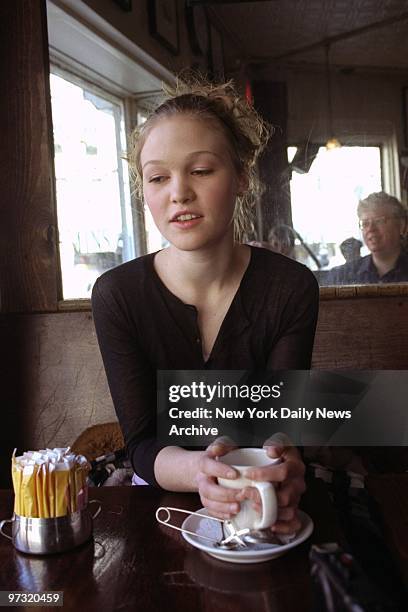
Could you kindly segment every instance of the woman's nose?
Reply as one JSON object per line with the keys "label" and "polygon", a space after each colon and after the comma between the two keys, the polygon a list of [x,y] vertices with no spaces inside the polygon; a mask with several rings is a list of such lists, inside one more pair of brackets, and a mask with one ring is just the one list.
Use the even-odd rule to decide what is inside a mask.
{"label": "woman's nose", "polygon": [[193,198],[193,192],[189,184],[188,180],[182,177],[178,177],[173,179],[172,184],[171,195],[171,199],[173,203],[178,203],[183,204],[189,201]]}

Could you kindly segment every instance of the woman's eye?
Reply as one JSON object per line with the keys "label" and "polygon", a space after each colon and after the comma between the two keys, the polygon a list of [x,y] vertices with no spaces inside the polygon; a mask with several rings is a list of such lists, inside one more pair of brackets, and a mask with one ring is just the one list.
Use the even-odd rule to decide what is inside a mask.
{"label": "woman's eye", "polygon": [[157,175],[159,176],[153,176],[148,179],[148,182],[151,183],[162,183],[165,178],[165,176],[161,175]]}
{"label": "woman's eye", "polygon": [[212,169],[206,168],[200,168],[192,171],[192,174],[199,175],[208,175],[212,173]]}

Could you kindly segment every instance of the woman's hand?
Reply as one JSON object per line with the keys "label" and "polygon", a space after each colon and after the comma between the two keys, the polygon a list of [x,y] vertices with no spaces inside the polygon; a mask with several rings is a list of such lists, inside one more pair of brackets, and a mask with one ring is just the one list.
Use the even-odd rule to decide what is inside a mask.
{"label": "woman's hand", "polygon": [[[298,517],[297,510],[300,499],[306,487],[304,479],[305,467],[299,452],[286,435],[279,433],[274,435],[264,443],[264,447],[269,457],[274,458],[281,457],[281,463],[257,468],[251,468],[246,471],[245,475],[253,480],[271,482],[275,483],[278,506],[278,519],[271,529],[277,534],[291,534],[296,532],[301,528],[301,523]],[[236,497],[237,501],[242,501],[249,498],[254,502],[254,506],[258,512],[262,511],[259,494],[255,487],[247,487]]]}
{"label": "woman's hand", "polygon": [[199,494],[204,507],[208,509],[212,516],[225,520],[238,513],[240,507],[237,499],[242,489],[232,489],[220,486],[217,482],[217,477],[235,479],[238,474],[233,468],[217,461],[216,458],[224,455],[237,447],[228,437],[220,437],[210,444],[199,460],[199,471],[196,478]]}

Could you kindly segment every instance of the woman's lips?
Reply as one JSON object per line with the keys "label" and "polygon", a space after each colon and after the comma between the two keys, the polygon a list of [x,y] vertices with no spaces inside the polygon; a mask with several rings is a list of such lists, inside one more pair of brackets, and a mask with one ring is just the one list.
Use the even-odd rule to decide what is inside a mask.
{"label": "woman's lips", "polygon": [[176,220],[171,222],[173,226],[174,225],[179,228],[184,229],[188,229],[193,227],[197,225],[201,222],[202,218],[203,217],[197,217],[199,218],[195,218],[188,220],[183,220],[185,221],[180,220]]}
{"label": "woman's lips", "polygon": [[199,215],[192,213],[184,213],[174,217],[170,222],[172,225],[176,225],[179,228],[184,229],[188,229],[195,226],[200,223],[203,217]]}

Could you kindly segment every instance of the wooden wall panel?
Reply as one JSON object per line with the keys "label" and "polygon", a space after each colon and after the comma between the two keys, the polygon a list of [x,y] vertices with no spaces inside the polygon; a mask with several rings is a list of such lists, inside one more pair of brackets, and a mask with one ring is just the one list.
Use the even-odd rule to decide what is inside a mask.
{"label": "wooden wall panel", "polygon": [[0,308],[1,312],[57,311],[58,289],[58,258],[56,250],[56,224],[54,191],[51,117],[49,91],[48,45],[46,26],[45,0],[0,2],[0,52],[1,62],[0,81],[2,94],[0,98],[1,133],[0,146],[0,191],[1,195],[0,218],[0,281],[1,297]]}
{"label": "wooden wall panel", "polygon": [[408,297],[396,297],[337,299],[321,301],[318,325],[312,364],[314,368],[325,369],[347,368],[354,369],[408,369]]}
{"label": "wooden wall panel", "polygon": [[29,397],[31,404],[29,415],[32,443],[37,446],[63,445],[72,444],[75,439],[86,427],[98,423],[114,420],[115,416],[97,343],[91,313],[68,313],[67,314],[41,315],[32,317],[33,323],[29,334],[27,355],[31,366],[28,382],[30,388]]}
{"label": "wooden wall panel", "polygon": [[27,449],[71,445],[79,434],[90,425],[116,420],[97,343],[91,314],[87,312],[74,313],[23,315],[0,315],[0,332],[2,336],[1,354],[2,358],[1,413],[4,418],[0,430],[6,444],[0,443],[0,485],[9,475],[9,460],[12,449],[16,446],[20,452]]}

